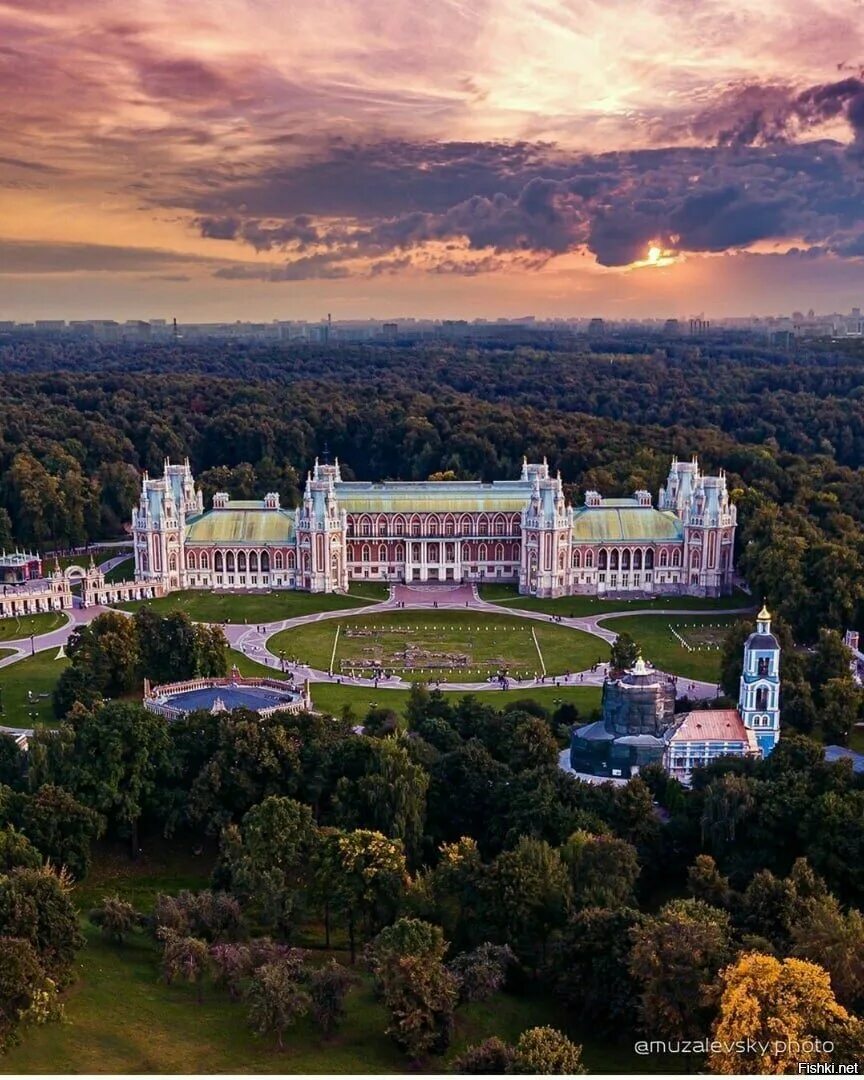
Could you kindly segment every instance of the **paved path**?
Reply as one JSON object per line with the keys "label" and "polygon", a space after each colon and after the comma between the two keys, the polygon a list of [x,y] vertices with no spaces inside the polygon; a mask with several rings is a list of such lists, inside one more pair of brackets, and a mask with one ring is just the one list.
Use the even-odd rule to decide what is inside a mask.
{"label": "paved path", "polygon": [[[644,615],[691,616],[703,614],[742,614],[741,608],[718,609],[702,612],[686,609],[627,609],[582,617],[557,617],[541,612],[509,607],[482,600],[474,585],[393,585],[387,599],[364,607],[314,613],[260,625],[224,624],[222,628],[230,645],[254,661],[277,670],[283,667],[283,660],[269,648],[270,639],[281,631],[332,619],[343,619],[352,615],[373,615],[396,610],[467,610],[553,623],[590,634],[607,643],[615,642],[616,632],[602,624],[619,617]],[[378,691],[410,688],[410,682],[396,677],[377,680],[339,676],[305,666],[286,663],[283,670],[293,672],[297,679],[369,688]],[[572,673],[569,678],[549,676],[541,680],[510,681],[509,689],[554,688],[603,685],[606,664],[595,670]],[[56,648],[64,645],[77,625],[86,624],[107,609],[102,607],[83,609],[76,607],[69,613],[70,621],[63,627],[34,639],[33,652]],[[678,678],[679,696],[703,699],[716,697],[717,684]],[[13,654],[0,660],[0,668],[17,662],[32,654],[30,637],[2,643],[2,648],[14,650]],[[496,679],[492,682],[443,684],[445,689],[462,692],[491,692],[502,690]],[[128,556],[122,555],[108,560],[99,567],[105,572]]]}

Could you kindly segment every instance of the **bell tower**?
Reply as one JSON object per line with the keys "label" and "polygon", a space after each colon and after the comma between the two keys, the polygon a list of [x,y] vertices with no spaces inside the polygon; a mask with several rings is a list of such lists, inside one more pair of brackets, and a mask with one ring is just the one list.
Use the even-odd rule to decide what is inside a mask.
{"label": "bell tower", "polygon": [[757,629],[748,637],[744,647],[744,660],[739,693],[738,709],[744,724],[754,735],[763,757],[767,757],[773,750],[780,738],[780,713],[779,704],[780,682],[780,645],[771,631],[771,616],[764,604],[757,617]]}

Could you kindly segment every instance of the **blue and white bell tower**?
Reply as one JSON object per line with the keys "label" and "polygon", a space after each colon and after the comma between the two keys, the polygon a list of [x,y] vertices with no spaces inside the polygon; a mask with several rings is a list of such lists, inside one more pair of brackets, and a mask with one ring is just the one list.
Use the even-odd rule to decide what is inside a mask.
{"label": "blue and white bell tower", "polygon": [[745,727],[752,731],[763,757],[768,757],[780,739],[780,712],[779,705],[780,683],[780,648],[777,639],[771,632],[771,616],[764,604],[757,617],[757,629],[745,641],[743,670],[740,682],[738,709]]}

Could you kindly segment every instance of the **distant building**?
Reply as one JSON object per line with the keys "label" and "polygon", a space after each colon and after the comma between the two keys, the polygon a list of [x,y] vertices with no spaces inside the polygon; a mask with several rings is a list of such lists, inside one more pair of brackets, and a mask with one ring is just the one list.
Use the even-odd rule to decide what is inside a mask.
{"label": "distant building", "polygon": [[677,336],[680,332],[680,321],[676,318],[670,318],[665,321],[664,326],[664,334],[668,336]]}
{"label": "distant building", "polygon": [[42,564],[40,556],[32,553],[16,551],[12,553],[0,553],[0,584],[8,585],[21,583],[42,578]]}
{"label": "distant building", "polygon": [[605,323],[604,319],[598,317],[590,319],[587,329],[587,334],[591,336],[601,337],[605,332]]}
{"label": "distant building", "polygon": [[569,764],[576,773],[627,779],[647,764],[660,762],[671,776],[686,784],[690,782],[692,770],[725,756],[768,757],[779,739],[779,679],[780,647],[770,628],[770,615],[764,606],[757,617],[757,630],[747,639],[737,708],[696,710],[674,715],[675,687],[672,677],[647,666],[640,657],[632,669],[604,680],[600,720],[573,730]]}

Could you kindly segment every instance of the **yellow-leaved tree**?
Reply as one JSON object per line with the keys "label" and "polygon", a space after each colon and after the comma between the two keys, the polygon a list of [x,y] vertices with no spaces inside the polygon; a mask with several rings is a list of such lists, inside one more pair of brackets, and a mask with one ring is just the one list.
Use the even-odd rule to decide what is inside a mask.
{"label": "yellow-leaved tree", "polygon": [[714,1039],[724,1045],[724,1049],[711,1055],[710,1066],[714,1073],[779,1074],[795,1071],[798,1062],[852,1061],[861,1051],[861,1022],[835,1001],[828,973],[818,965],[794,958],[782,960],[759,953],[747,953],[722,971],[720,976],[722,989]]}

